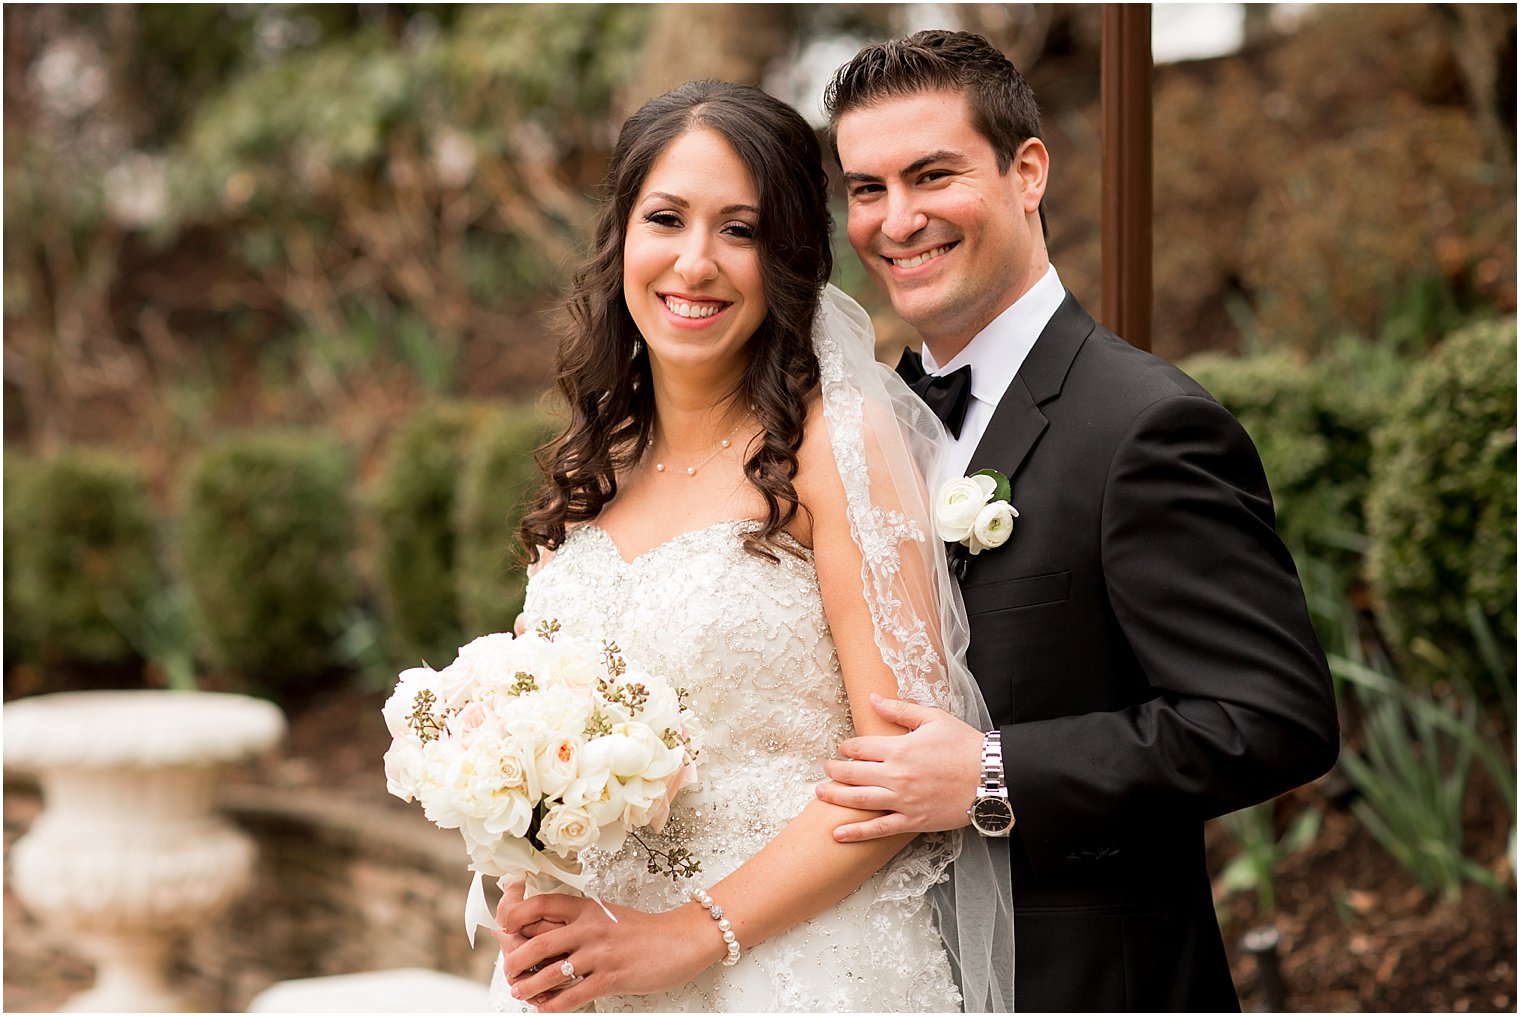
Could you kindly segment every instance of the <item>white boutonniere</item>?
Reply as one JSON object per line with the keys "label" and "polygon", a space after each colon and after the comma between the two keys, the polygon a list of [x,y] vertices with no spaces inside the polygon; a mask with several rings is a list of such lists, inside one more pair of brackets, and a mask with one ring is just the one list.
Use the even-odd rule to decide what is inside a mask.
{"label": "white boutonniere", "polygon": [[1013,520],[1020,515],[1010,502],[1011,486],[1007,477],[993,469],[984,469],[962,478],[948,482],[941,489],[934,504],[934,522],[937,534],[943,541],[962,544],[973,556],[984,550],[999,548],[1011,537]]}

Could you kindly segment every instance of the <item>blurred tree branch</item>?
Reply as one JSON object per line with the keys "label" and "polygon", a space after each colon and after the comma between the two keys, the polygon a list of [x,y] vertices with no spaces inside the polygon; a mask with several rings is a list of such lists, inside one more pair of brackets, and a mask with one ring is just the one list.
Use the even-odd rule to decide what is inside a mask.
{"label": "blurred tree branch", "polygon": [[690,79],[709,78],[759,85],[770,62],[788,52],[796,33],[798,15],[794,4],[662,4],[658,5],[638,63],[638,70],[619,97],[620,121],[646,100]]}

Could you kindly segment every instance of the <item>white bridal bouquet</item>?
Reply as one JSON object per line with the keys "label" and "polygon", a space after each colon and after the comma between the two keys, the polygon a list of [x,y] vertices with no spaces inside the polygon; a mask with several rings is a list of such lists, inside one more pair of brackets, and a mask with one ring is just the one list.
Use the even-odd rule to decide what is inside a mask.
{"label": "white bridal bouquet", "polygon": [[[384,760],[388,791],[406,801],[417,799],[429,820],[441,828],[459,828],[476,874],[465,913],[471,941],[477,924],[496,927],[481,887],[482,876],[518,879],[541,875],[579,890],[586,884],[576,859],[586,847],[614,851],[641,827],[659,832],[680,789],[693,778],[702,734],[681,690],[659,676],[630,671],[615,643],[596,645],[560,636],[560,624],[548,619],[524,637],[490,633],[461,648],[456,659],[444,669],[416,668],[405,671],[382,711],[393,740]],[[668,851],[651,850],[650,869],[688,877],[701,869],[699,863],[679,847]]]}

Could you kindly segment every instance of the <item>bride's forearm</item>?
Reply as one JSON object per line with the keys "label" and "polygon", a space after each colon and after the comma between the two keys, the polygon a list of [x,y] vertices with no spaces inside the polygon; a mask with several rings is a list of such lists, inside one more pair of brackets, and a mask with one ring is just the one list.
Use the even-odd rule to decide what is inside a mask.
{"label": "bride's forearm", "polygon": [[831,833],[838,824],[875,817],[878,813],[842,808],[816,800],[808,804],[770,843],[734,872],[709,889],[714,900],[722,906],[741,946],[747,949],[823,911],[845,898],[894,857],[914,837],[906,835],[848,844],[837,843]]}
{"label": "bride's forearm", "polygon": [[[840,843],[832,835],[836,826],[878,817],[881,813],[846,808],[814,799],[764,848],[708,891],[724,911],[742,947],[753,946],[837,904],[879,870],[912,839],[911,833],[854,843]],[[822,599],[856,733],[879,735],[902,733],[902,729],[881,718],[870,705],[869,694],[897,695],[898,677],[884,658],[876,636],[876,622],[862,588],[863,558],[850,527],[845,495],[820,407],[814,407],[799,456],[795,487],[811,521],[810,541]],[[911,593],[925,588],[915,554],[902,560],[901,589]],[[934,616],[924,615],[925,633],[936,646],[940,643]],[[916,597],[924,603],[934,603],[932,594]]]}

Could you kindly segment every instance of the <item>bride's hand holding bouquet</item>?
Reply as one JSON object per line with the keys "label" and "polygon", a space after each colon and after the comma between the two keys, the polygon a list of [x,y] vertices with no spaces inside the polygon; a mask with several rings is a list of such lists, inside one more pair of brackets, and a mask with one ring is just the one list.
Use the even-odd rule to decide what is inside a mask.
{"label": "bride's hand holding bouquet", "polygon": [[[537,892],[563,885],[580,891],[586,884],[577,858],[588,847],[615,852],[635,830],[662,828],[676,794],[693,779],[701,738],[700,726],[684,702],[684,692],[659,676],[630,670],[615,643],[594,644],[561,636],[558,623],[547,619],[523,637],[493,633],[470,642],[442,671],[424,667],[404,671],[383,711],[393,741],[384,758],[388,792],[407,801],[417,800],[434,825],[460,831],[476,874],[466,907],[466,926],[472,942],[477,924],[499,931],[480,886],[483,876],[526,882]],[[696,863],[676,850],[651,857],[675,873],[686,874]]]}

